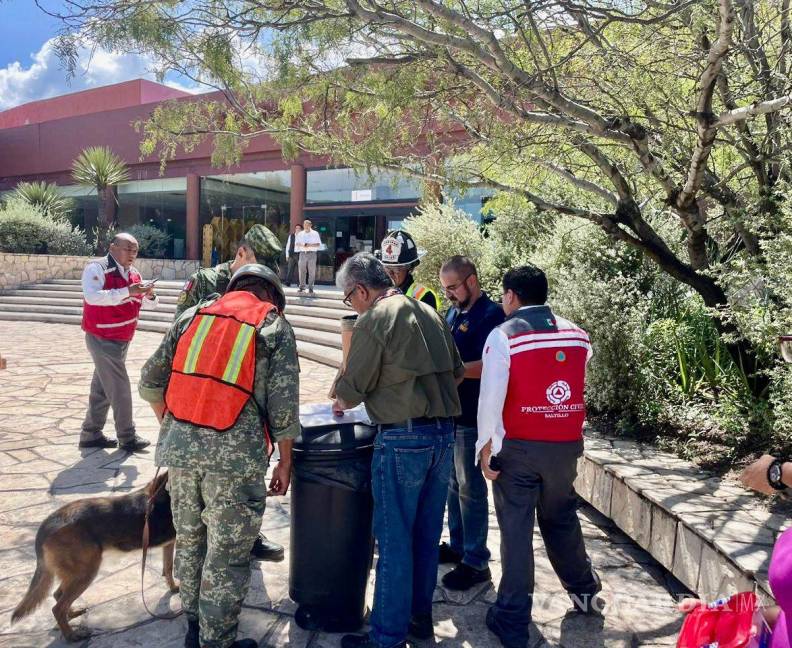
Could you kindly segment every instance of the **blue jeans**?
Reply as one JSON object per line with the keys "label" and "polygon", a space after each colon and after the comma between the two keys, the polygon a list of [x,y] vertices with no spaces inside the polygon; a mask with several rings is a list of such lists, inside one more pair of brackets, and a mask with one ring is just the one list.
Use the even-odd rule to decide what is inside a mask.
{"label": "blue jeans", "polygon": [[437,580],[438,544],[442,531],[444,511],[452,463],[453,443],[453,425],[450,420],[426,425],[383,430],[377,435],[372,463],[372,487],[374,503],[373,526],[379,549],[373,609],[371,619],[371,638],[382,648],[397,646],[406,639],[409,621],[412,615],[431,614],[433,595]]}
{"label": "blue jeans", "polygon": [[488,490],[482,471],[476,463],[475,446],[477,439],[477,428],[457,425],[455,437],[454,459],[448,493],[448,523],[450,535],[450,547],[464,557],[462,562],[476,569],[485,569],[491,556],[487,546],[487,540],[489,519],[488,500]]}

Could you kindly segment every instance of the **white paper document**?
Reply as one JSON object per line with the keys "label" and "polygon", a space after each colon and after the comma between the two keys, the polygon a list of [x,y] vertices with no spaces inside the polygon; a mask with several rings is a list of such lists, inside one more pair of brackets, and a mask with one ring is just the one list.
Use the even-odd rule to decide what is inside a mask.
{"label": "white paper document", "polygon": [[328,403],[317,403],[301,405],[299,418],[301,425],[305,427],[316,427],[334,425],[359,423],[367,425],[373,425],[368,415],[363,404],[349,410],[345,411],[343,416],[336,416],[333,412],[332,405],[329,401]]}

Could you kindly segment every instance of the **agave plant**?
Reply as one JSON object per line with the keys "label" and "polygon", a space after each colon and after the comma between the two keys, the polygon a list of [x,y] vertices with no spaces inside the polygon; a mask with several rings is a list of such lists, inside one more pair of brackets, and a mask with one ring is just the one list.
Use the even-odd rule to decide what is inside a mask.
{"label": "agave plant", "polygon": [[111,206],[108,201],[111,197],[115,202],[115,196],[112,187],[129,180],[129,171],[124,162],[107,147],[89,147],[81,152],[72,164],[72,176],[77,184],[95,189],[97,193],[98,220],[97,227],[97,247],[102,248],[106,245],[107,232],[113,228],[115,210],[107,209]]}
{"label": "agave plant", "polygon": [[57,185],[43,181],[38,182],[22,182],[17,185],[14,191],[14,195],[26,203],[38,208],[45,214],[54,220],[63,220],[74,206],[71,200],[62,195]]}

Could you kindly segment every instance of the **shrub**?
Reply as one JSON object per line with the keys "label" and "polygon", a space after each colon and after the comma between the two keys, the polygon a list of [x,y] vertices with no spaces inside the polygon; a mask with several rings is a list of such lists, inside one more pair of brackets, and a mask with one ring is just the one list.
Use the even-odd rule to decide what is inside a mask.
{"label": "shrub", "polygon": [[57,185],[43,181],[38,182],[22,182],[15,187],[13,195],[30,205],[37,207],[47,216],[55,220],[65,220],[73,208],[73,201],[62,195]]}
{"label": "shrub", "polygon": [[40,254],[85,255],[91,254],[91,249],[82,230],[63,221],[55,221],[44,214],[40,208],[31,205],[17,197],[13,197],[0,208],[0,251],[15,253]]}
{"label": "shrub", "polygon": [[143,258],[163,258],[166,252],[171,236],[163,231],[153,226],[145,224],[137,224],[123,230],[137,239],[139,246],[139,256]]}
{"label": "shrub", "polygon": [[453,203],[435,204],[431,203],[421,207],[419,213],[406,219],[403,226],[413,237],[419,249],[426,252],[414,274],[417,281],[431,287],[442,295],[442,291],[439,282],[439,271],[443,263],[454,254],[466,255],[476,263],[482,283],[487,290],[497,285],[499,280],[494,271],[492,246],[488,243],[476,223],[471,220],[465,212],[456,208]]}

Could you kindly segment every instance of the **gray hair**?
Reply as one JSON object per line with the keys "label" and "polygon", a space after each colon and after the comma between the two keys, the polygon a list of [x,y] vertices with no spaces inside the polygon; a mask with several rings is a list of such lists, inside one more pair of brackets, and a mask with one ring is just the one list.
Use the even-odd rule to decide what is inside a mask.
{"label": "gray hair", "polygon": [[370,253],[361,252],[354,255],[346,260],[338,271],[336,278],[336,285],[346,294],[356,285],[360,284],[371,290],[379,290],[392,287],[393,283],[380,260]]}

